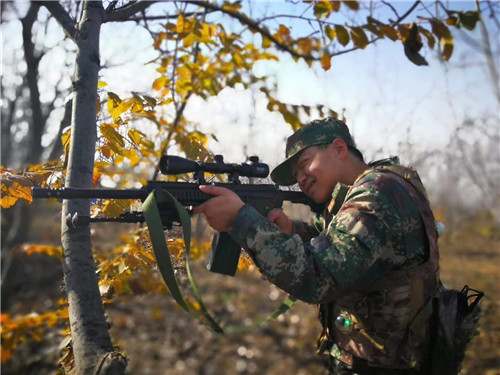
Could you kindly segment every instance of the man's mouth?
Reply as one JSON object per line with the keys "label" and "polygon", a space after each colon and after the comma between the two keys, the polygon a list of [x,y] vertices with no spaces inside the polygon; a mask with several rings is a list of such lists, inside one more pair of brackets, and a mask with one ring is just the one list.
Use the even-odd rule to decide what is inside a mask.
{"label": "man's mouth", "polygon": [[314,186],[315,182],[315,180],[311,179],[307,181],[306,182],[305,187],[305,191],[307,195],[310,195],[312,187]]}

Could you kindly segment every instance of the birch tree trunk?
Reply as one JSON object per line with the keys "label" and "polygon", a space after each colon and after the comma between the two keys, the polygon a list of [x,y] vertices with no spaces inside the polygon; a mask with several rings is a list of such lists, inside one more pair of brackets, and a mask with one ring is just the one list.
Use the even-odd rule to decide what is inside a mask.
{"label": "birch tree trunk", "polygon": [[[99,290],[95,264],[93,257],[89,225],[73,228],[66,219],[76,214],[84,216],[90,216],[90,201],[81,199],[64,201],[62,215],[61,238],[63,250],[63,267],[65,286],[69,302],[69,316],[76,370],[77,374],[124,374],[127,359],[114,351],[108,329],[101,297]],[[82,18],[76,28],[72,27],[70,17],[59,4],[45,4],[66,30],[70,32],[77,46],[73,87],[73,100],[71,130],[71,140],[68,163],[66,187],[92,188],[92,183],[96,138],[96,113],[98,72],[100,67],[99,56],[99,42],[100,30],[104,15],[104,11],[102,1],[85,1]]]}

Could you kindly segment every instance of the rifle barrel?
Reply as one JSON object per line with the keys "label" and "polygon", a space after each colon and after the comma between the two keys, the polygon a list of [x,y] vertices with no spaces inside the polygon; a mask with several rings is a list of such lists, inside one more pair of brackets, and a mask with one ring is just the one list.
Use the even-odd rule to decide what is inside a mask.
{"label": "rifle barrel", "polygon": [[115,189],[97,189],[75,188],[64,188],[52,189],[33,187],[32,194],[33,198],[48,198],[71,199],[99,199],[97,198],[106,199],[139,199],[144,200],[147,196],[147,192],[142,189],[129,189],[125,190]]}

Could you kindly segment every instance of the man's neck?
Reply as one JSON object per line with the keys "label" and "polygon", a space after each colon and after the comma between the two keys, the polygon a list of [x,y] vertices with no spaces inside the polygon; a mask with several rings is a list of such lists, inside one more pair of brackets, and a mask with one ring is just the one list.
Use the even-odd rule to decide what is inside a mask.
{"label": "man's neck", "polygon": [[355,157],[351,157],[351,166],[347,171],[347,175],[345,179],[348,185],[352,185],[363,172],[370,168],[365,162]]}

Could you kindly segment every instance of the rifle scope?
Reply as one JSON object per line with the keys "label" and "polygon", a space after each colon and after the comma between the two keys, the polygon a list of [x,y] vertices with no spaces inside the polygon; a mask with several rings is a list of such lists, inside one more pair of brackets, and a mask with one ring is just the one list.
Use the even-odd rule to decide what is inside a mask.
{"label": "rifle scope", "polygon": [[160,159],[160,163],[159,164],[161,173],[167,175],[173,175],[194,172],[206,172],[214,174],[226,174],[247,177],[259,177],[264,178],[269,175],[269,166],[264,163],[260,163],[258,157],[254,156],[250,157],[250,163],[233,164],[233,163],[224,163],[222,155],[215,155],[215,163],[209,163],[194,161],[177,156],[163,155]]}

